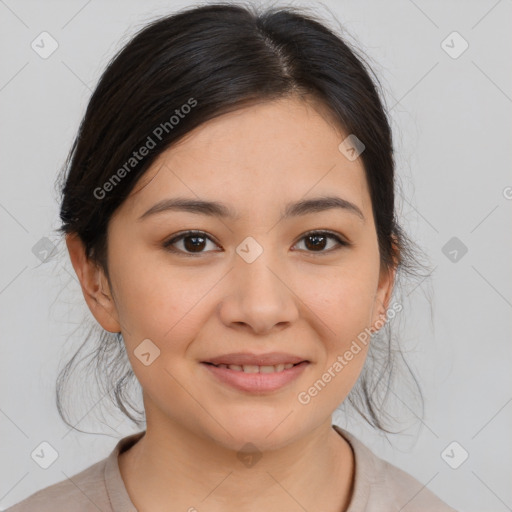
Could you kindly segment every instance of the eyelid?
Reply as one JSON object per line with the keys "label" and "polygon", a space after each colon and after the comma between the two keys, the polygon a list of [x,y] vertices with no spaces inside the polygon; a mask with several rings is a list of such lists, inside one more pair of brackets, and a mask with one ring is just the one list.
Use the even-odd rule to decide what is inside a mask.
{"label": "eyelid", "polygon": [[301,235],[293,245],[294,246],[308,236],[312,236],[316,235],[320,236],[324,235],[331,238],[335,239],[338,245],[335,247],[325,251],[302,251],[308,254],[315,255],[320,255],[318,256],[329,254],[343,247],[348,247],[354,245],[348,239],[339,233],[332,231],[328,229],[315,229],[307,232]]}
{"label": "eyelid", "polygon": [[179,250],[174,248],[173,244],[189,236],[200,236],[212,242],[219,247],[223,248],[212,236],[203,231],[199,230],[191,230],[189,229],[173,234],[171,238],[166,239],[162,244],[165,249],[171,252],[187,256],[198,256],[212,252],[217,252],[215,251],[206,251],[195,253],[188,252]]}
{"label": "eyelid", "polygon": [[297,240],[298,241],[305,237],[313,235],[328,235],[338,239],[343,243],[350,244],[350,243],[346,237],[340,233],[327,229],[313,229],[302,234]]}
{"label": "eyelid", "polygon": [[[189,236],[200,236],[212,242],[219,247],[223,248],[212,236],[201,230],[185,230],[180,232],[173,234],[171,238],[165,240],[162,244],[165,249],[171,252],[187,256],[198,256],[212,252],[218,252],[216,251],[206,251],[195,253],[178,250],[172,247],[173,244]],[[338,246],[325,251],[300,251],[315,255],[320,255],[329,254],[343,247],[348,247],[354,245],[349,241],[344,236],[336,232],[326,229],[315,229],[304,233],[294,242],[292,247],[296,245],[305,238],[309,236],[318,235],[318,236],[325,235],[336,240]]]}

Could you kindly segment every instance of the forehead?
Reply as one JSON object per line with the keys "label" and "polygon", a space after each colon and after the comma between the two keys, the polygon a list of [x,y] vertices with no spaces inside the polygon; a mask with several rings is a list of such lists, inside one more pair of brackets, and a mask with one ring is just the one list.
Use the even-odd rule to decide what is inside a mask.
{"label": "forehead", "polygon": [[176,144],[161,154],[141,178],[126,201],[134,215],[141,215],[157,201],[180,195],[229,203],[238,213],[267,210],[283,203],[311,196],[336,194],[356,204],[366,214],[372,210],[361,157],[351,161],[339,150],[339,145],[347,136],[317,104],[294,98],[288,98],[249,106],[207,121],[189,133]]}

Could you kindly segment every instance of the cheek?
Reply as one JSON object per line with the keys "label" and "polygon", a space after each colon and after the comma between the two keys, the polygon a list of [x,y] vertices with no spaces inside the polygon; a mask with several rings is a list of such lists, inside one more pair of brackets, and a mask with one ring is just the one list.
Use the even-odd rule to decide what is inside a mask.
{"label": "cheek", "polygon": [[332,337],[340,341],[359,332],[370,325],[372,311],[374,306],[377,277],[370,267],[362,265],[343,268],[337,267],[322,269],[314,275],[310,273],[301,279],[297,294],[317,317],[325,324],[326,329]]}
{"label": "cheek", "polygon": [[317,354],[319,358],[314,377],[311,381],[313,395],[321,392],[322,397],[317,403],[323,402],[326,407],[335,407],[343,401],[355,383],[364,365],[369,346],[371,321],[378,276],[371,267],[362,263],[358,265],[332,268],[322,276],[309,276],[302,281],[301,288],[298,294],[316,318],[316,325],[321,331],[321,349]]}
{"label": "cheek", "polygon": [[169,315],[172,311],[176,310],[179,303],[180,288],[183,300],[183,289],[179,274],[171,265],[165,265],[158,250],[145,248],[144,242],[135,239],[130,243],[131,238],[126,234],[116,232],[111,235],[112,240],[109,252],[109,258],[111,271],[116,293],[116,308],[127,329],[131,331],[143,329],[147,325],[153,327],[152,331],[156,330],[160,321],[171,324],[174,314]]}
{"label": "cheek", "polygon": [[314,402],[316,407],[324,410],[326,414],[335,409],[347,396],[358,379],[365,362],[371,338],[369,333],[373,296],[372,287],[369,282],[365,287],[358,276],[353,274],[329,280],[321,291],[314,291],[304,283],[304,301],[318,319],[316,323],[317,329],[321,326],[321,333],[317,352],[318,364],[308,383],[309,387],[302,390],[302,394],[298,397],[300,403]]}
{"label": "cheek", "polygon": [[209,292],[215,290],[215,285],[222,275],[216,270],[191,266],[185,267],[168,264],[154,251],[133,250],[124,258],[112,256],[112,268],[116,270],[112,275],[116,293],[116,306],[123,330],[127,332],[124,338],[131,357],[134,351],[143,340],[149,339],[160,349],[159,364],[176,359],[183,358],[188,347],[197,336],[211,312],[211,301]]}

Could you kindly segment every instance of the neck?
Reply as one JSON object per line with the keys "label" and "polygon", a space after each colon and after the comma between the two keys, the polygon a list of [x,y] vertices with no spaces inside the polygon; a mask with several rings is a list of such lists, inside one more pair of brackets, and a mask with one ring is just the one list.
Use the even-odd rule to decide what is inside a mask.
{"label": "neck", "polygon": [[[304,437],[281,448],[244,457],[207,439],[198,437],[174,424],[165,423],[165,428],[159,428],[162,422],[149,423],[145,434],[133,447],[119,455],[119,467],[130,498],[139,512],[149,511],[154,512],[174,510],[200,511],[265,510],[269,512],[280,510],[338,511],[347,509],[350,498],[354,469],[353,453],[348,442],[333,429],[329,419]],[[170,502],[174,508],[169,509]]]}

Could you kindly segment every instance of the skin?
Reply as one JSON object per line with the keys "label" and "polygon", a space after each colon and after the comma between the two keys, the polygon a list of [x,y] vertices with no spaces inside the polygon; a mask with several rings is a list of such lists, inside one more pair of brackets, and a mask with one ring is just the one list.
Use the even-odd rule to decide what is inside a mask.
{"label": "skin", "polygon": [[[347,441],[332,429],[331,415],[353,387],[365,362],[366,347],[306,406],[298,402],[297,394],[308,389],[349,347],[358,334],[382,321],[390,300],[396,270],[382,271],[371,201],[360,157],[350,162],[337,148],[345,136],[317,103],[292,97],[246,107],[204,123],[159,157],[111,219],[108,230],[109,283],[102,269],[85,258],[82,244],[74,234],[67,237],[68,250],[89,308],[104,330],[122,333],[134,372],[142,387],[147,421],[146,436],[119,457],[120,470],[131,499],[139,511],[189,510],[210,511],[345,511],[350,499],[354,470],[353,453]],[[296,380],[272,393],[246,393],[221,384],[199,363],[211,357],[241,351],[263,352],[280,351],[302,356],[311,362]],[[237,220],[181,211],[169,211],[136,220],[159,200],[176,197],[222,201],[238,214]],[[359,206],[365,221],[345,210],[331,209],[278,221],[286,203],[324,195],[339,196]],[[203,231],[212,238],[193,256],[170,252],[162,246],[173,234],[192,228]],[[324,229],[333,231],[353,244],[344,248],[329,238],[318,251],[306,244],[305,232]],[[249,264],[234,251],[247,236],[253,236],[264,252]],[[149,339],[160,349],[160,355],[147,367],[133,353],[143,339]],[[262,455],[257,463],[247,468],[236,455],[250,441]],[[173,246],[186,253],[183,240]]]}

